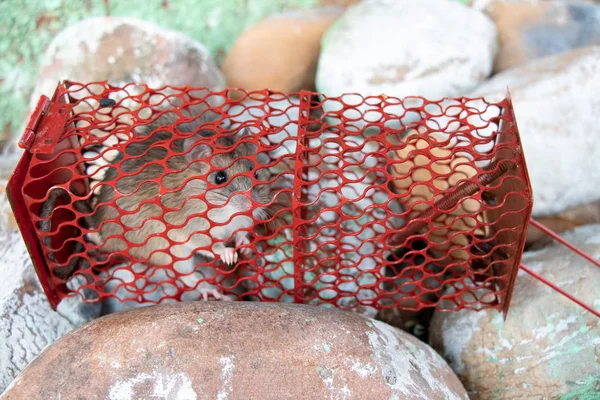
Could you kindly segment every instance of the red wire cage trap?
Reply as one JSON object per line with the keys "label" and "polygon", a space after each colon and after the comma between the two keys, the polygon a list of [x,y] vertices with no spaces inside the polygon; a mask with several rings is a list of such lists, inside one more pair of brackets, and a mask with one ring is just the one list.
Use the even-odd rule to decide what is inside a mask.
{"label": "red wire cage trap", "polygon": [[154,303],[208,298],[306,303],[338,307],[363,312],[394,307],[415,310],[431,307],[443,310],[495,308],[507,312],[523,248],[532,206],[531,190],[510,98],[492,104],[481,98],[456,98],[431,101],[418,97],[402,98],[348,94],[336,98],[306,91],[286,95],[268,90],[249,92],[231,89],[215,92],[200,88],[163,87],[156,90],[134,83],[119,87],[103,82],[84,84],[66,81],[59,85],[52,99],[42,96],[20,143],[25,151],[8,185],[9,198],[43,287],[53,307],[64,297],[80,294],[87,301],[116,300],[120,302]]}

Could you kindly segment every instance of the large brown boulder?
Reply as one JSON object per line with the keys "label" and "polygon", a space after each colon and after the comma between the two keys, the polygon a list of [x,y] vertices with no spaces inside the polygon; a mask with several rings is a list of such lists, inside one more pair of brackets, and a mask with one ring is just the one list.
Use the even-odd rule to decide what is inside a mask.
{"label": "large brown boulder", "polygon": [[102,317],[67,335],[45,350],[15,381],[1,399],[59,398],[63,399],[94,398],[118,399],[141,398],[198,399],[202,398],[223,399],[468,399],[464,388],[441,357],[426,345],[413,337],[383,323],[352,313],[310,306],[260,303],[195,302],[148,307]]}
{"label": "large brown boulder", "polygon": [[319,55],[321,38],[326,29],[335,21],[342,11],[343,7],[324,7],[304,10],[296,10],[270,16],[244,32],[237,40],[228,54],[222,68],[229,86],[252,90],[261,90],[265,88],[285,92],[315,89],[315,77]]}

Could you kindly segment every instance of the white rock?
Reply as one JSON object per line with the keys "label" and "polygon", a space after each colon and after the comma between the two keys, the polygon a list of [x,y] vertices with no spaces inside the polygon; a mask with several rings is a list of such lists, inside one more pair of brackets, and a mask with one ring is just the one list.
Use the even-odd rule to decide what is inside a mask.
{"label": "white rock", "polygon": [[[146,84],[152,88],[159,88],[166,85],[178,86],[205,87],[218,91],[225,87],[225,80],[212,57],[204,46],[185,34],[165,29],[153,23],[134,18],[110,16],[85,19],[69,26],[54,37],[43,56],[38,77],[30,101],[28,114],[32,112],[41,94],[52,97],[58,82],[66,79],[84,84],[106,80],[112,84],[136,82]],[[11,148],[16,148],[16,140],[12,141]],[[28,115],[24,120],[25,125],[28,120]]]}
{"label": "white rock", "polygon": [[[600,363],[597,356],[600,352],[600,319],[524,272],[519,272],[507,318],[505,322],[501,313],[489,310],[476,313],[466,310],[454,313],[435,313],[430,328],[430,342],[446,359],[465,385],[472,399],[549,398],[570,394],[572,399],[597,398],[596,384],[600,371]],[[540,251],[525,253],[522,262],[532,270],[596,309],[600,309],[600,269],[558,244]],[[579,228],[565,235],[566,239],[585,250],[595,258],[600,260],[600,225],[592,225]]]}
{"label": "white rock", "polygon": [[[225,85],[224,78],[215,65],[214,61],[204,46],[188,36],[178,32],[168,30],[152,23],[133,18],[117,17],[100,17],[86,19],[70,26],[59,33],[50,44],[43,58],[41,70],[31,101],[31,106],[35,105],[40,94],[51,96],[59,80],[66,79],[87,83],[106,79],[112,82],[136,82],[145,83],[154,89],[165,85],[182,86],[206,86],[214,90],[221,90]],[[114,63],[102,62],[101,56],[113,57]]]}
{"label": "white rock", "polygon": [[[338,96],[344,93],[358,93],[362,95],[423,96],[434,99],[450,96],[460,96],[473,89],[491,73],[496,46],[497,33],[494,24],[480,12],[455,2],[444,0],[365,0],[349,8],[324,35],[316,82],[317,89],[328,96]],[[398,106],[391,110],[393,114],[402,115],[405,108]]]}
{"label": "white rock", "polygon": [[99,314],[99,305],[88,307],[76,298],[63,300],[59,305],[59,312],[54,312],[51,308],[37,278],[26,248],[18,232],[0,232],[0,317],[0,378],[0,393],[5,389],[16,375],[24,368],[47,346],[66,333],[88,321]]}
{"label": "white rock", "polygon": [[483,96],[490,101],[498,101],[505,97],[508,86],[511,93],[534,196],[534,216],[546,215],[560,212],[572,207],[600,199],[600,186],[595,183],[600,181],[600,130],[597,119],[600,103],[600,47],[590,47],[542,59],[498,74],[475,90],[471,96]]}

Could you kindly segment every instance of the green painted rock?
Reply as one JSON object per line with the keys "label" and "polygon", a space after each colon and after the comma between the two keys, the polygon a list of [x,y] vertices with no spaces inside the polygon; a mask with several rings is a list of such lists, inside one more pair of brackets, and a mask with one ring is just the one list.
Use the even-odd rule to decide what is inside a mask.
{"label": "green painted rock", "polygon": [[428,346],[411,336],[385,324],[356,314],[316,307],[270,303],[249,303],[197,302],[148,307],[102,317],[65,336],[49,347],[21,373],[0,399],[78,399],[82,398],[123,399],[339,399],[468,399],[464,388],[443,359]]}
{"label": "green painted rock", "polygon": [[184,34],[168,30],[151,23],[132,18],[118,17],[98,17],[83,20],[61,31],[53,40],[46,51],[30,104],[32,109],[41,94],[52,95],[58,81],[66,79],[85,83],[106,80],[112,83],[140,82],[156,88],[164,85],[206,87],[216,90],[224,89],[225,82],[212,57],[203,45]]}
{"label": "green painted rock", "polygon": [[[521,272],[518,276],[507,320],[503,321],[502,315],[493,311],[481,312],[435,313],[430,328],[430,343],[444,356],[461,379],[472,399],[547,399],[559,397],[563,399],[600,399],[600,319],[533,278]],[[600,269],[584,260],[560,245],[555,245],[536,252],[526,253],[522,262],[536,272],[588,304],[600,310]],[[579,246],[596,258],[600,258],[600,224],[579,228],[565,235],[566,239]]]}

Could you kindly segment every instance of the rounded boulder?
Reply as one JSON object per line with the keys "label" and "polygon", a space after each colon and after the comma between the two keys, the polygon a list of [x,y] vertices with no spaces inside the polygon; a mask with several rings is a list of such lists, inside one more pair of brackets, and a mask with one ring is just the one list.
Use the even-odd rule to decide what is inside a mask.
{"label": "rounded boulder", "polygon": [[[552,399],[600,399],[600,389],[598,385],[600,373],[600,323],[598,318],[575,303],[521,270],[517,278],[509,311],[505,322],[501,313],[493,311],[444,313],[435,312],[430,327],[430,343],[446,358],[465,386],[472,400],[529,398]],[[533,271],[589,305],[598,309],[600,304],[600,269],[563,246],[556,244],[542,250],[525,253],[521,261]],[[565,239],[582,249],[596,259],[600,259],[600,225],[591,225],[579,228],[564,235]]]}
{"label": "rounded boulder", "polygon": [[66,79],[83,83],[107,80],[111,83],[121,83],[138,82],[156,88],[166,85],[178,86],[207,87],[214,90],[222,90],[225,86],[225,80],[208,51],[203,45],[184,34],[165,29],[154,24],[133,18],[121,17],[97,17],[83,20],[68,27],[62,31],[52,40],[42,60],[42,64],[30,104],[32,110],[41,94],[52,96],[58,81]]}
{"label": "rounded boulder", "polygon": [[302,90],[315,90],[315,77],[319,55],[321,37],[325,31],[341,13],[342,7],[320,7],[311,9],[290,11],[268,17],[246,31],[239,37],[226,57],[222,68],[229,86],[252,90],[261,90],[266,88],[287,93]]}
{"label": "rounded boulder", "polygon": [[497,44],[497,33],[493,22],[481,12],[453,1],[441,0],[364,0],[348,9],[324,35],[316,80],[317,90],[331,96],[356,92],[363,95],[422,96],[437,99],[447,96],[460,96],[471,90],[485,79],[491,72]]}
{"label": "rounded boulder", "polygon": [[509,87],[534,196],[534,216],[547,216],[595,201],[600,200],[600,186],[593,183],[600,181],[600,142],[599,138],[600,130],[597,118],[600,102],[600,45],[575,50],[558,55],[543,58],[499,73],[472,92],[471,97],[482,97],[491,102],[503,100]]}
{"label": "rounded boulder", "polygon": [[100,318],[68,334],[50,346],[21,373],[1,398],[5,399],[44,398],[98,398],[115,399],[148,398],[199,399],[203,398],[318,399],[468,399],[465,390],[443,359],[429,347],[415,338],[383,323],[348,312],[300,305],[235,302],[194,302],[146,307]]}

